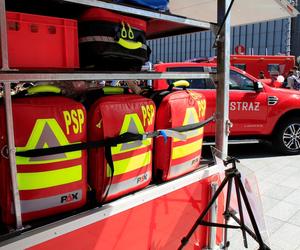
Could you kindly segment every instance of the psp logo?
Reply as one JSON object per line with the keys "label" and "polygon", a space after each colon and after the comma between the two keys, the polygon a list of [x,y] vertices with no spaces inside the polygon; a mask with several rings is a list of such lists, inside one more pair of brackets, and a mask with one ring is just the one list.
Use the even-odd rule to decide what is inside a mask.
{"label": "psp logo", "polygon": [[193,159],[192,162],[192,166],[193,166],[199,163],[199,158],[195,158],[197,159]]}
{"label": "psp logo", "polygon": [[77,192],[75,193],[71,193],[67,195],[61,196],[61,203],[69,203],[80,199],[79,198],[78,195],[80,194]]}
{"label": "psp logo", "polygon": [[137,184],[141,183],[147,180],[148,179],[148,175],[146,172],[145,174],[137,178]]}

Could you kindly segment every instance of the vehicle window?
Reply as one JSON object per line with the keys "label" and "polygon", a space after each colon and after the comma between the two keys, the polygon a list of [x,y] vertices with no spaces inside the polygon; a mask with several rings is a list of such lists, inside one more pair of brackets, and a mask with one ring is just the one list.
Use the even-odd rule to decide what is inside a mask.
{"label": "vehicle window", "polygon": [[240,69],[244,71],[246,71],[246,64],[233,64],[233,66]]}
{"label": "vehicle window", "polygon": [[271,75],[276,74],[277,74],[281,71],[280,70],[279,64],[268,64],[268,73],[269,71]]}
{"label": "vehicle window", "polygon": [[[184,79],[186,80],[190,83],[190,87],[188,88],[195,89],[215,89],[215,85],[212,79]],[[171,68],[168,68],[167,72],[211,72],[211,68],[207,67],[206,66],[204,70],[204,67],[175,67]],[[177,80],[167,80],[168,84],[170,84],[176,81]]]}
{"label": "vehicle window", "polygon": [[244,75],[232,70],[230,72],[230,89],[245,90],[254,90],[254,82],[250,79]]}

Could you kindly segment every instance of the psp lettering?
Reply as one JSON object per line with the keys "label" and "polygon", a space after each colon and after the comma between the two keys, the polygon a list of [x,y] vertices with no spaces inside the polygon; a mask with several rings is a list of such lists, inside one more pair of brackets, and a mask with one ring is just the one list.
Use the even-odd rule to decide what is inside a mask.
{"label": "psp lettering", "polygon": [[83,129],[84,119],[84,113],[82,109],[76,109],[78,110],[71,109],[73,110],[69,110],[63,111],[64,121],[65,119],[66,131],[68,135],[69,135],[71,131],[72,130],[74,134],[82,133]]}
{"label": "psp lettering", "polygon": [[75,200],[79,200],[78,195],[80,194],[77,192],[75,193],[71,193],[67,195],[61,196],[61,203],[66,203],[73,202]]}

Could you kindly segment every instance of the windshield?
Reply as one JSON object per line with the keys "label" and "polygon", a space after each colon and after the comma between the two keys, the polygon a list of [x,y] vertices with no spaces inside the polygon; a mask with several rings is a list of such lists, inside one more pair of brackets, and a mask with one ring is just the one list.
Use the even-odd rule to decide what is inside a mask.
{"label": "windshield", "polygon": [[[209,79],[184,79],[187,80],[190,84],[190,89],[215,89],[215,85],[212,79],[208,78]],[[212,72],[213,70],[213,68],[209,67],[174,67],[172,68],[168,68],[167,72]],[[170,84],[176,81],[177,80],[167,80],[168,84]]]}
{"label": "windshield", "polygon": [[[233,90],[253,90],[255,89],[254,85],[255,85],[253,80],[249,78],[245,75],[238,72],[234,70],[230,70],[230,89]],[[215,89],[216,87],[217,82],[214,82],[214,80],[210,78],[206,78],[208,79],[184,79],[187,80],[190,84],[190,89]],[[216,68],[214,67],[194,67],[189,66],[185,67],[173,67],[168,69],[167,71],[170,72],[207,72],[216,73]],[[176,81],[177,80],[168,80],[168,84],[170,84]]]}

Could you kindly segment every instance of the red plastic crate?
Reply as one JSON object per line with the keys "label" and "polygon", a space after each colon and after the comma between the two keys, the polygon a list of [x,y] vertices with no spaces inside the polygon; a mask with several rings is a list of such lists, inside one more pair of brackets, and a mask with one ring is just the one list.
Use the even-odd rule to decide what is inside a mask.
{"label": "red plastic crate", "polygon": [[9,64],[10,68],[32,69],[58,69],[79,68],[78,36],[77,27],[77,21],[75,20],[52,17],[13,12],[6,12],[7,16],[8,49],[9,59]]}

